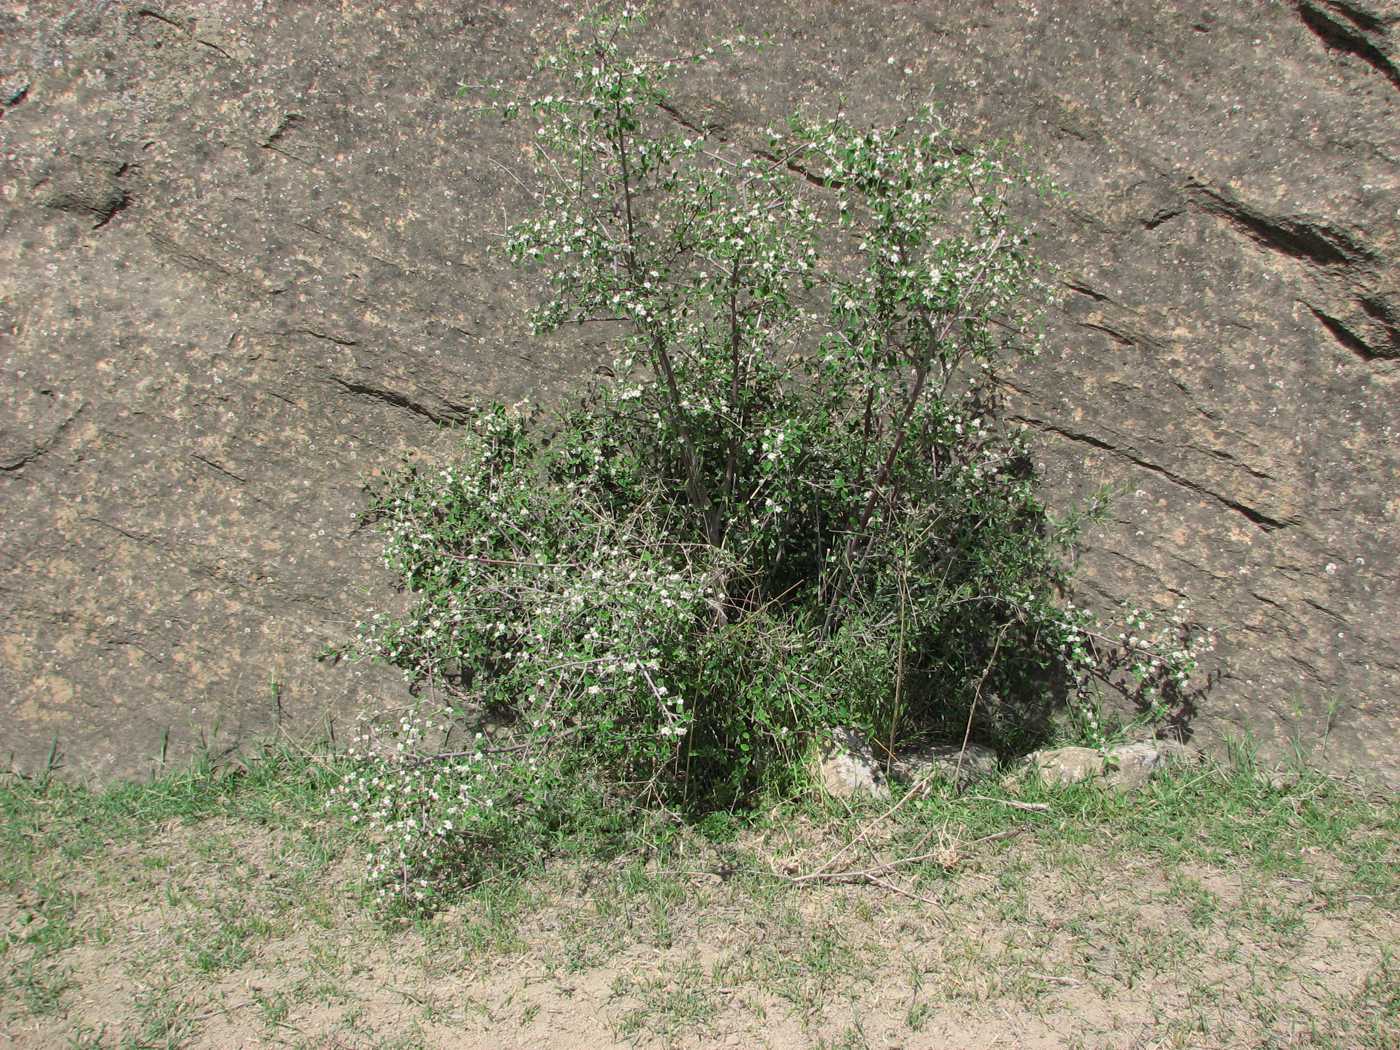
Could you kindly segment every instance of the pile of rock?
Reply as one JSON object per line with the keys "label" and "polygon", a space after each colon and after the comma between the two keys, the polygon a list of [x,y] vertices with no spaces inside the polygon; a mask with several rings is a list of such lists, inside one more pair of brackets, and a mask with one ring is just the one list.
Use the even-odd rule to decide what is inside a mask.
{"label": "pile of rock", "polygon": [[1025,759],[1025,771],[1036,770],[1043,781],[1055,785],[1066,785],[1099,778],[1109,787],[1119,790],[1133,790],[1143,787],[1154,773],[1172,763],[1190,761],[1196,753],[1181,742],[1155,739],[1119,745],[1105,751],[1083,747],[1065,747],[1034,752]]}
{"label": "pile of rock", "polygon": [[[923,789],[936,779],[966,787],[995,775],[1001,766],[997,754],[985,746],[926,745],[892,756],[878,756],[865,736],[845,726],[834,731],[817,767],[817,779],[827,793],[838,798],[889,797],[891,783]],[[1143,787],[1155,772],[1173,763],[1191,761],[1196,753],[1185,745],[1171,740],[1149,740],[1119,745],[1103,751],[1084,747],[1068,747],[1040,750],[1025,757],[1009,775],[1016,780],[1033,773],[1049,784],[1062,786],[1097,778],[1114,790],[1134,790]]]}

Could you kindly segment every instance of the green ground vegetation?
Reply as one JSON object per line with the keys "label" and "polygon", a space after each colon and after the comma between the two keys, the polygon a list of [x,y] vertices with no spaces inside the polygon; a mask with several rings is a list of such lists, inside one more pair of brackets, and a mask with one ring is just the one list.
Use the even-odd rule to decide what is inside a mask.
{"label": "green ground vegetation", "polygon": [[707,1045],[721,1035],[767,1033],[784,1046],[873,1046],[962,1024],[992,1003],[1008,1034],[1051,1023],[1067,1045],[1114,1046],[1123,1029],[1093,1027],[1100,1012],[1172,1046],[1390,1047],[1400,1031],[1400,963],[1396,960],[1400,811],[1395,801],[1310,772],[1276,785],[1247,765],[1184,765],[1133,795],[1089,785],[1050,789],[1033,781],[990,783],[963,794],[940,784],[923,797],[846,805],[810,792],[686,826],[663,821],[599,835],[584,830],[553,842],[549,860],[483,883],[434,916],[391,918],[375,907],[374,887],[358,866],[366,833],[333,798],[344,758],[281,746],[234,768],[204,767],[102,792],[8,777],[0,786],[0,1028],[15,1046],[211,1046],[256,1043],[314,1046],[482,1045],[508,1031],[523,1044],[555,1024],[583,1025],[599,1039],[654,1045]]}

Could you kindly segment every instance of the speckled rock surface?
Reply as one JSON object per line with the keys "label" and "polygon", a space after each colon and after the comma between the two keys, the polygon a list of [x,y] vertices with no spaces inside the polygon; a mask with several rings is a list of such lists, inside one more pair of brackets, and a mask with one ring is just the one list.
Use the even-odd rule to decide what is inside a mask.
{"label": "speckled rock surface", "polygon": [[[483,397],[554,396],[603,353],[586,341],[532,342],[518,323],[529,291],[490,248],[526,200],[523,134],[457,100],[457,84],[524,77],[530,54],[574,17],[557,4],[182,2],[0,2],[0,705],[0,753],[32,769],[59,739],[71,776],[144,774],[163,745],[175,760],[203,742],[219,750],[281,727],[304,733],[400,693],[391,677],[314,660],[368,609],[392,600],[372,535],[357,526],[361,481],[412,451],[441,456],[453,442],[440,426]],[[773,35],[769,50],[686,84],[677,111],[740,140],[798,105],[828,113],[840,95],[853,119],[888,118],[931,96],[973,132],[1004,138],[1067,192],[1039,216],[1042,250],[1059,268],[1064,300],[1049,317],[1049,353],[1008,377],[1011,412],[1045,434],[1044,476],[1056,502],[1109,482],[1123,493],[1083,555],[1084,596],[1099,604],[1135,594],[1163,606],[1187,595],[1200,619],[1220,628],[1223,678],[1194,725],[1201,743],[1244,730],[1279,752],[1296,740],[1326,764],[1400,783],[1400,414],[1400,267],[1400,6],[1392,0],[1261,0],[1257,4],[953,2],[658,5],[658,28],[688,41],[745,27]]]}
{"label": "speckled rock surface", "polygon": [[899,752],[891,764],[891,774],[906,785],[927,787],[930,781],[938,779],[965,787],[994,775],[999,767],[999,757],[993,749],[970,742],[965,749],[958,745],[927,744]]}
{"label": "speckled rock surface", "polygon": [[1109,788],[1119,791],[1132,791],[1142,788],[1154,774],[1174,763],[1187,763],[1198,757],[1198,753],[1178,741],[1168,740],[1149,740],[1118,745],[1104,752],[1091,748],[1071,746],[1037,751],[1026,756],[1022,769],[1011,777],[1012,781],[1032,770],[1047,784],[1063,786],[1100,778]]}
{"label": "speckled rock surface", "polygon": [[831,740],[822,752],[816,770],[816,781],[826,793],[836,798],[845,799],[860,797],[887,798],[890,792],[883,764],[878,761],[870,744],[857,731],[842,727],[834,730]]}

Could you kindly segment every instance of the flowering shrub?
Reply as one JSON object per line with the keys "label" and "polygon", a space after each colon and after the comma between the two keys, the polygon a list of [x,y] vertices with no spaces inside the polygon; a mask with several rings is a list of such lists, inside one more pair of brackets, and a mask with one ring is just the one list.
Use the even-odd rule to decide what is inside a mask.
{"label": "flowering shrub", "polygon": [[366,624],[360,651],[399,666],[422,689],[423,707],[371,730],[344,793],[379,836],[371,873],[392,901],[426,906],[518,848],[541,848],[581,797],[610,814],[649,807],[700,813],[799,782],[803,748],[834,725],[858,726],[886,747],[935,733],[961,740],[967,727],[1009,748],[1030,742],[1047,704],[1068,696],[1092,727],[1098,689],[1113,683],[1158,721],[1186,700],[1202,643],[1181,618],[1153,637],[1140,621],[1116,638],[1087,612],[1062,602],[1073,532],[1051,518],[1035,493],[1024,434],[997,422],[995,367],[1009,355],[1036,353],[1035,304],[1045,298],[1026,232],[1013,221],[1007,199],[1033,184],[994,149],[956,144],[931,110],[884,129],[797,117],[754,152],[730,147],[678,123],[666,87],[679,65],[641,59],[628,48],[634,14],[604,20],[539,65],[550,91],[518,110],[532,119],[546,188],[533,215],[508,231],[511,258],[545,277],[549,292],[532,320],[540,333],[571,323],[608,324],[616,334],[617,362],[580,406],[553,420],[495,406],[467,429],[462,460],[444,471],[408,470],[375,495],[373,511],[386,535],[386,562],[416,599],[406,614]]}

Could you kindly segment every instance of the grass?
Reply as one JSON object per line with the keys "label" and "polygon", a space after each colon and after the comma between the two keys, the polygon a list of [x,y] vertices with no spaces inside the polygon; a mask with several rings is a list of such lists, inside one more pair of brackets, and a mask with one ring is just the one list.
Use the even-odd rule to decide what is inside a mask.
{"label": "grass", "polygon": [[374,916],[354,874],[363,842],[325,799],[336,777],[335,758],[281,747],[231,770],[202,765],[154,782],[99,791],[11,778],[0,783],[0,1042],[21,1047],[157,1047],[268,1044],[358,1047],[527,1045],[567,1028],[599,1041],[654,1045],[888,1046],[906,1039],[1013,1042],[1041,1033],[1055,1046],[1122,1046],[1147,1033],[1161,1046],[1391,1047],[1400,1036],[1399,805],[1314,773],[1278,789],[1247,765],[1184,767],[1129,796],[1083,784],[1056,790],[1032,782],[979,787],[972,798],[939,788],[887,818],[888,802],[848,806],[814,797],[663,833],[654,829],[596,856],[582,842],[544,869],[488,882],[433,918],[386,920]]}

